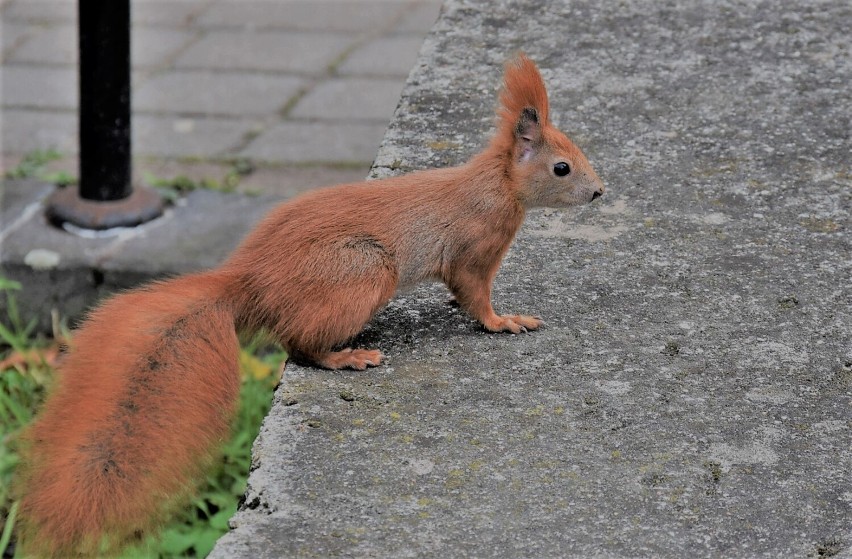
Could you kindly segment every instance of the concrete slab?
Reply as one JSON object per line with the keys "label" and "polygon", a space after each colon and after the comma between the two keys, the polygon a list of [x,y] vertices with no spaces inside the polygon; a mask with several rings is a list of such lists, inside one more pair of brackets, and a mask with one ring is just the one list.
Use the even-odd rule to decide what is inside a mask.
{"label": "concrete slab", "polygon": [[240,155],[260,160],[293,163],[314,163],[323,162],[336,164],[369,163],[374,158],[385,128],[384,124],[375,123],[305,122],[282,122],[270,128],[252,140],[250,144],[240,152]]}
{"label": "concrete slab", "polygon": [[[420,44],[411,37],[381,40],[399,32],[402,21],[420,12],[425,4],[438,5],[434,2],[359,1],[310,3],[231,2],[142,0],[133,3],[134,99],[135,154],[146,157],[181,158],[229,158],[232,149],[245,149],[252,135],[274,130],[278,122],[288,123],[290,132],[305,122],[305,134],[293,133],[283,159],[278,159],[276,145],[264,151],[251,147],[272,164],[324,162],[333,168],[372,161],[380,137],[378,124],[390,119],[407,66]],[[2,67],[4,140],[12,155],[53,147],[70,156],[77,154],[76,109],[78,101],[75,3],[37,1],[6,2],[3,20],[6,55],[10,62]],[[385,45],[386,53],[369,65],[362,50],[349,57],[346,79],[386,74],[380,82],[359,86],[355,94],[338,84],[325,85],[358,44],[369,51],[373,40]],[[303,93],[308,104],[320,97],[309,114],[320,114],[324,122],[375,120],[376,127],[342,125],[340,133],[305,121],[318,119],[312,116],[292,118],[295,99]],[[294,137],[324,137],[345,148],[337,155],[311,139],[295,142]],[[219,119],[223,116],[236,118],[232,124]],[[215,8],[204,24],[201,17]],[[193,135],[192,127],[204,133]],[[395,65],[392,76],[386,69]]]}
{"label": "concrete slab", "polygon": [[323,74],[346,50],[354,42],[352,37],[334,33],[313,33],[286,31],[259,31],[248,34],[238,31],[223,30],[210,32],[191,46],[177,58],[175,66],[180,69],[218,69],[248,71],[271,71],[292,72],[311,75]]}
{"label": "concrete slab", "polygon": [[0,60],[6,61],[11,50],[18,46],[26,40],[35,29],[33,25],[2,21],[0,24],[0,40],[2,40],[2,57]]}
{"label": "concrete slab", "polygon": [[[77,65],[79,59],[78,32],[76,24],[61,24],[42,27],[15,50],[8,60],[13,63],[22,64]],[[196,35],[185,30],[138,26],[131,29],[131,47],[134,66],[141,68],[160,65],[166,63],[170,57],[187,45]]]}
{"label": "concrete slab", "polygon": [[327,120],[373,120],[386,124],[396,107],[402,88],[402,84],[399,79],[380,78],[342,77],[327,80],[316,86],[298,102],[289,114],[292,118]]}
{"label": "concrete slab", "polygon": [[134,94],[134,110],[144,111],[167,112],[218,115],[246,115],[275,114],[307,84],[306,80],[295,76],[286,76],[244,72],[228,73],[209,71],[173,71],[157,75],[144,83]]}
{"label": "concrete slab", "polygon": [[132,138],[135,154],[142,156],[183,157],[218,157],[229,153],[242,144],[244,137],[256,128],[259,124],[250,120],[213,117],[200,118],[182,117],[178,115],[158,116],[139,114],[134,117],[132,132]]}
{"label": "concrete slab", "polygon": [[369,163],[365,162],[363,164],[350,167],[316,166],[277,166],[262,168],[241,179],[238,188],[240,192],[250,193],[256,192],[278,196],[282,198],[289,198],[318,187],[362,181],[369,171]]}
{"label": "concrete slab", "polygon": [[76,65],[78,60],[78,47],[77,26],[63,23],[55,25],[35,27],[31,36],[22,44],[16,50],[9,58],[10,62],[19,64],[28,63],[60,65]]}
{"label": "concrete slab", "polygon": [[312,0],[289,0],[285,2],[247,1],[236,3],[218,2],[197,19],[200,26],[222,27],[246,26],[252,28],[273,28],[308,31],[374,32],[387,26],[405,10],[409,9],[411,3],[406,0],[371,0],[354,2],[350,1],[326,0],[319,2]]}
{"label": "concrete slab", "polygon": [[32,213],[32,208],[36,206],[53,191],[53,186],[35,180],[26,180],[13,183],[0,183],[0,224],[0,241],[6,237],[10,231],[22,225],[26,215]]}
{"label": "concrete slab", "polygon": [[7,21],[19,21],[42,24],[46,23],[75,22],[77,18],[77,6],[75,2],[64,0],[37,0],[33,1],[13,0],[3,9],[3,18]]}
{"label": "concrete slab", "polygon": [[196,41],[196,35],[192,30],[157,27],[138,26],[131,29],[131,49],[134,66],[139,68],[154,67],[170,64],[174,57]]}
{"label": "concrete slab", "polygon": [[[9,56],[9,61],[18,64],[30,63],[34,64],[77,65],[79,57],[77,29],[76,25],[53,25],[42,28],[39,32],[34,34]],[[149,27],[134,27],[131,31],[131,39],[133,63],[136,67],[143,68],[165,63],[170,56],[176,53],[194,39],[194,34],[184,30]]]}
{"label": "concrete slab", "polygon": [[[47,225],[44,215],[44,201],[55,187],[31,180],[3,182],[3,222],[0,234],[0,271],[3,277],[20,282],[27,290],[26,297],[17,298],[22,316],[37,319],[41,331],[50,331],[52,309],[60,309],[63,316],[79,316],[101,296],[92,270],[115,239],[93,239],[87,242]],[[0,309],[5,315],[6,299],[2,298]]]}
{"label": "concrete slab", "polygon": [[18,66],[4,65],[0,70],[2,74],[2,103],[4,107],[34,108],[45,109],[76,109],[79,97],[78,75],[76,69],[71,67]]}
{"label": "concrete slab", "polygon": [[394,76],[407,77],[417,58],[419,48],[423,41],[422,36],[397,36],[383,37],[370,41],[354,50],[338,68],[337,73],[341,75]]}
{"label": "concrete slab", "polygon": [[508,2],[449,0],[423,51],[377,158],[376,175],[461,161],[485,141],[504,58],[522,48],[538,61],[550,86],[553,118],[567,128],[594,160],[609,190],[599,203],[572,212],[540,211],[531,214],[495,282],[497,310],[543,315],[546,329],[523,336],[489,335],[448,304],[444,288],[425,287],[399,297],[354,342],[359,347],[379,347],[390,357],[386,366],[365,372],[330,372],[290,365],[257,441],[246,501],[210,557],[738,557],[850,557],[852,553],[852,319],[852,234],[852,165],[847,114],[852,61],[834,54],[848,50],[850,15],[845,2],[826,2],[817,7],[784,1],[770,12],[760,3],[689,2],[672,6],[641,0],[623,2],[617,11],[597,3]]}
{"label": "concrete slab", "polygon": [[105,275],[133,273],[156,275],[166,275],[179,274],[213,267],[226,258],[253,226],[276,204],[281,201],[279,197],[263,196],[252,197],[220,193],[208,190],[195,190],[171,209],[164,218],[152,223],[132,237],[133,250],[122,250],[127,241],[111,247],[110,258],[104,261],[101,268]]}
{"label": "concrete slab", "polygon": [[[26,288],[26,296],[17,299],[23,316],[35,318],[41,330],[49,332],[52,311],[58,311],[59,316],[76,320],[102,298],[118,290],[132,287],[154,278],[190,272],[215,266],[229,254],[248,231],[280,198],[273,196],[243,196],[204,190],[195,191],[167,210],[163,217],[136,228],[111,231],[104,235],[80,235],[50,226],[44,218],[44,200],[55,188],[36,181],[4,181],[3,189],[0,237],[0,273],[3,277],[21,282]],[[5,298],[0,303],[0,312],[4,312],[6,303]]]}
{"label": "concrete slab", "polygon": [[0,127],[0,144],[4,153],[11,154],[26,154],[36,150],[45,150],[52,149],[66,155],[76,154],[78,150],[77,132],[78,126],[78,119],[75,113],[70,111],[50,112],[20,109],[3,109],[2,114],[2,127]]}
{"label": "concrete slab", "polygon": [[190,23],[201,13],[211,5],[210,0],[182,0],[178,2],[163,0],[136,0],[131,3],[131,22],[135,26],[151,25],[173,27],[182,27]]}
{"label": "concrete slab", "polygon": [[429,0],[416,3],[411,11],[407,12],[395,26],[395,32],[404,33],[416,33],[421,34],[429,31],[436,21],[440,13],[441,3],[433,0]]}

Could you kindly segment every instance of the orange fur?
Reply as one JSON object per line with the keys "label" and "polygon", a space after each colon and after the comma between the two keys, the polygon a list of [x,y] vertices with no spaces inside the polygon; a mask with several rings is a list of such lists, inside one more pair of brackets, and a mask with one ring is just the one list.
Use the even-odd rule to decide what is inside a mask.
{"label": "orange fur", "polygon": [[[540,328],[542,320],[527,315],[496,315],[491,303],[491,283],[529,207],[542,205],[567,206],[590,202],[604,188],[580,150],[550,123],[546,89],[533,62],[522,55],[507,65],[496,134],[487,148],[464,166],[318,190],[275,208],[218,270],[153,284],[114,298],[95,311],[75,335],[73,347],[60,369],[58,384],[29,432],[23,480],[21,543],[29,553],[48,555],[97,552],[107,534],[117,544],[156,528],[166,504],[185,491],[225,434],[238,390],[236,329],[267,329],[293,356],[330,368],[378,366],[383,356],[376,350],[342,348],[400,288],[426,280],[441,280],[450,288],[460,305],[489,331],[520,332]],[[571,173],[557,177],[555,164],[570,165]]]}

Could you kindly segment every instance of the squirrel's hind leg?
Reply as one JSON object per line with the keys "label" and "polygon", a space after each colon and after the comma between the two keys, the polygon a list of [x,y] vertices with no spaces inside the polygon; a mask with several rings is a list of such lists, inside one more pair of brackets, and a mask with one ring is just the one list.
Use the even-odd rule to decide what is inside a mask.
{"label": "squirrel's hind leg", "polygon": [[296,360],[311,363],[327,369],[342,369],[347,368],[363,370],[370,366],[379,366],[384,358],[379,350],[349,348],[336,350],[359,333],[376,312],[387,303],[396,290],[397,278],[394,269],[380,268],[369,275],[359,278],[350,278],[318,296],[312,297],[306,294],[301,300],[301,312],[286,323],[287,331],[280,339],[283,345]]}

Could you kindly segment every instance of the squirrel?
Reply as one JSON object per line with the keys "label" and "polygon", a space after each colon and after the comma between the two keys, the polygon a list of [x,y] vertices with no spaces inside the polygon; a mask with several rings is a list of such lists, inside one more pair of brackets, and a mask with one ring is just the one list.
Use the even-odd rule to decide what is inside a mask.
{"label": "squirrel", "polygon": [[150,284],[113,297],[91,312],[76,333],[60,367],[56,385],[24,438],[24,461],[21,473],[19,546],[30,554],[53,556],[97,554],[111,545],[120,547],[156,530],[174,503],[187,495],[227,434],[239,393],[238,332],[266,331],[294,358],[330,369],[363,369],[381,364],[383,356],[377,349],[342,348],[399,289],[426,280],[443,280],[460,305],[488,331],[519,333],[541,328],[540,317],[496,314],[491,303],[491,284],[528,208],[574,206],[594,201],[605,188],[581,150],[551,123],[546,88],[535,63],[521,53],[506,63],[494,135],[486,147],[465,165],[316,190],[275,207],[219,268]]}

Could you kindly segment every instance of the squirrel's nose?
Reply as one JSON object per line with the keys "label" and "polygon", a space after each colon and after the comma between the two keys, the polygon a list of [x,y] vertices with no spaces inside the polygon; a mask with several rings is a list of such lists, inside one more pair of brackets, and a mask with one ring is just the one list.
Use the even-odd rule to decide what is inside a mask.
{"label": "squirrel's nose", "polygon": [[592,195],[592,201],[602,196],[602,192],[599,190],[595,191],[594,191]]}

